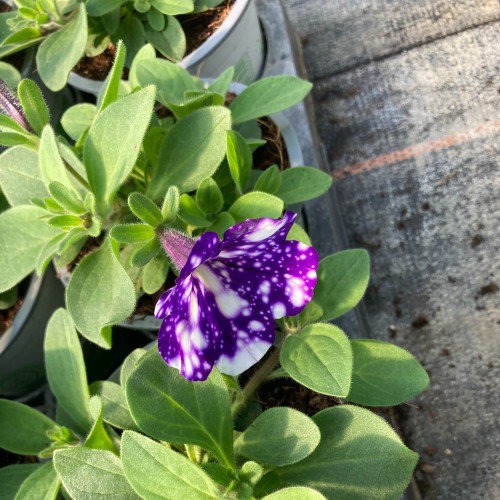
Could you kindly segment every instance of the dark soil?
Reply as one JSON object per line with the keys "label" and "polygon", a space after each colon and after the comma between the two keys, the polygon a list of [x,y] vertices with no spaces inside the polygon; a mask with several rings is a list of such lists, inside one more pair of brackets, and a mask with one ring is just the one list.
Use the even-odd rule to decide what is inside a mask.
{"label": "dark soil", "polygon": [[[104,52],[94,57],[83,56],[74,69],[75,72],[81,76],[91,79],[104,81],[112,67],[115,59],[115,46],[111,43]],[[122,79],[127,79],[129,70],[125,67],[122,74]]]}
{"label": "dark soil", "polygon": [[224,0],[222,3],[215,7],[200,13],[176,16],[181,25],[186,35],[186,55],[190,54],[205,42],[223,23],[229,14],[236,0]]}
{"label": "dark soil", "polygon": [[326,408],[338,405],[340,402],[338,398],[318,393],[301,385],[293,380],[288,378],[278,378],[262,384],[257,390],[254,397],[264,410],[274,407],[286,406],[302,412],[309,416],[311,416]]}
{"label": "dark soil", "polygon": [[16,302],[13,306],[8,309],[4,310],[0,310],[0,336],[10,327],[23,303],[27,290],[29,286],[30,278],[25,278],[18,286],[18,298]]}
{"label": "dark soil", "polygon": [[[186,36],[186,55],[191,53],[212,35],[220,26],[224,21],[231,10],[233,5],[236,0],[226,0],[219,5],[204,12],[177,17],[185,32]],[[104,52],[94,57],[83,56],[79,63],[75,66],[74,71],[81,76],[95,80],[105,80],[112,67],[115,57],[115,46],[111,43]],[[128,68],[124,68],[122,79],[128,79]],[[158,57],[162,57],[160,53]]]}
{"label": "dark soil", "polygon": [[253,168],[257,170],[264,170],[272,165],[276,164],[281,171],[290,168],[290,162],[285,142],[278,126],[267,117],[257,120],[262,130],[262,138],[266,140],[266,144],[256,149],[253,155]]}
{"label": "dark soil", "polygon": [[88,238],[84,245],[75,259],[66,267],[67,271],[71,273],[74,270],[84,257],[97,250],[98,250],[104,239],[102,235],[96,238],[92,237]]}

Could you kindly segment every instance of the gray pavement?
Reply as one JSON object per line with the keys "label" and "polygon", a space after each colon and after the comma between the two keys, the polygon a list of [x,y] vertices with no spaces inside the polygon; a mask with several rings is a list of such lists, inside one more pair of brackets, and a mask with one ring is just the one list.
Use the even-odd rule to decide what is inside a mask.
{"label": "gray pavement", "polygon": [[372,337],[397,343],[414,354],[430,372],[430,388],[410,405],[401,405],[397,411],[401,430],[409,446],[421,455],[415,478],[421,496],[426,499],[500,499],[500,436],[498,431],[500,352],[500,176],[499,172],[500,128],[500,3],[496,0],[327,0],[283,0],[287,13],[303,45],[304,58],[310,79],[315,83],[313,98],[320,136],[324,143],[350,247],[366,247],[372,258],[372,279],[365,301]]}

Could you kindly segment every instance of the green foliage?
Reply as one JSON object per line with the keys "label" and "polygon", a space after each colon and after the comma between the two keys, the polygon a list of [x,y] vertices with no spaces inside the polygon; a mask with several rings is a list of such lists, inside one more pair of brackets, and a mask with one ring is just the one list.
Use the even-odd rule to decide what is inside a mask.
{"label": "green foliage", "polygon": [[31,463],[31,464],[10,465],[0,468],[0,483],[2,486],[2,495],[4,500],[14,500],[17,493],[22,483],[33,473],[43,465],[39,464]]}
{"label": "green foliage", "polygon": [[144,222],[155,228],[162,223],[163,217],[161,212],[154,202],[141,193],[134,193],[129,196],[128,201],[129,207],[136,216]]}
{"label": "green foliage", "polygon": [[202,382],[190,382],[183,378],[177,370],[166,365],[155,348],[143,357],[139,365],[128,378],[126,385],[126,395],[132,416],[141,430],[154,438],[166,441],[187,443],[201,446],[209,450],[228,468],[234,468],[232,437],[233,428],[230,413],[230,402],[226,387],[221,375],[216,370],[212,371],[208,379]]}
{"label": "green foliage", "polygon": [[86,10],[84,4],[80,2],[77,14],[64,26],[59,30],[52,33],[42,42],[37,52],[36,59],[38,71],[42,80],[49,89],[53,91],[59,91],[65,86],[70,72],[84,54],[88,31]]}
{"label": "green foliage", "polygon": [[123,466],[127,479],[141,497],[158,500],[163,499],[176,500],[180,498],[187,498],[195,500],[204,500],[218,498],[222,498],[215,485],[203,470],[185,457],[163,445],[135,432],[125,431],[122,440],[122,456]]}
{"label": "green foliage", "polygon": [[0,238],[0,254],[2,258],[2,266],[0,266],[0,293],[11,288],[34,270],[39,253],[43,248],[60,230],[47,225],[45,221],[38,218],[47,212],[37,206],[21,205],[12,208],[0,214],[0,234],[9,236]]}
{"label": "green foliage", "polygon": [[424,390],[430,381],[426,372],[413,356],[403,349],[391,344],[377,340],[365,339],[351,340],[354,361],[352,383],[347,399],[355,403],[370,406],[394,406],[412,398]]}
{"label": "green foliage", "polygon": [[154,199],[162,199],[170,185],[176,185],[181,192],[187,192],[197,188],[200,182],[206,178],[211,177],[225,156],[226,150],[226,132],[231,126],[230,112],[224,107],[216,106],[200,109],[179,120],[170,130],[162,145],[159,155],[158,162],[160,168],[156,168],[153,174],[149,188],[149,195]]}
{"label": "green foliage", "polygon": [[97,116],[90,128],[84,144],[83,157],[90,185],[100,211],[104,215],[108,215],[111,209],[110,205],[116,192],[127,177],[135,164],[141,143],[150,120],[155,98],[155,92],[153,87],[148,87],[112,103]]}
{"label": "green foliage", "polygon": [[322,259],[319,263],[317,274],[318,278],[315,289],[314,298],[324,311],[321,321],[328,321],[337,318],[357,305],[363,296],[367,287],[369,278],[370,261],[368,253],[363,248],[339,252]]}
{"label": "green foliage", "polygon": [[340,329],[332,325],[324,324],[313,324],[303,329],[299,334],[287,337],[284,342],[280,357],[281,364],[293,379],[315,391],[333,396],[344,397],[348,394],[351,382],[352,362],[351,346],[347,337]]}
{"label": "green foliage", "polygon": [[109,349],[111,345],[111,338],[108,326],[115,324],[128,318],[134,312],[136,297],[134,286],[126,272],[118,261],[108,241],[97,251],[85,257],[72,274],[71,278],[66,291],[66,300],[67,308],[78,330],[86,337],[93,342],[104,348]]}
{"label": "green foliage", "polygon": [[32,455],[37,454],[49,446],[51,441],[49,434],[59,431],[59,426],[53,421],[38,411],[20,403],[4,399],[0,399],[0,413],[2,417],[0,420],[0,447],[17,454],[28,455]]}
{"label": "green foliage", "polygon": [[68,492],[73,500],[102,500],[102,498],[121,500],[136,500],[140,498],[133,490],[124,475],[120,459],[108,450],[99,450],[81,447],[65,449],[54,453],[54,466],[61,480],[64,487]]}
{"label": "green foliage", "polygon": [[41,92],[37,85],[31,80],[26,79],[21,81],[18,87],[18,97],[29,123],[35,132],[40,135],[43,129],[49,122],[50,115]]}
{"label": "green foliage", "polygon": [[281,174],[281,182],[275,194],[284,201],[288,205],[305,201],[315,198],[321,195],[329,189],[332,183],[331,176],[315,168],[307,167],[295,167],[283,171]]}
{"label": "green foliage", "polygon": [[229,209],[229,213],[233,216],[236,222],[240,222],[252,218],[258,218],[265,217],[276,218],[280,217],[284,206],[282,201],[278,198],[272,195],[266,193],[254,191],[246,194],[237,199]]}
{"label": "green foliage", "polygon": [[230,106],[233,123],[239,123],[254,119],[281,111],[290,107],[299,102],[307,95],[313,84],[292,76],[273,76],[258,81],[252,84],[236,97]]}
{"label": "green foliage", "polygon": [[406,448],[392,428],[381,418],[368,410],[352,406],[344,405],[322,410],[312,418],[321,431],[321,442],[313,453],[300,462],[276,470],[282,485],[295,485],[299,484],[316,489],[328,498],[351,500],[371,498],[390,499],[399,497],[409,482],[418,458],[417,454]]}
{"label": "green foliage", "polygon": [[50,319],[45,332],[44,349],[47,377],[51,390],[57,399],[58,403],[70,416],[77,426],[76,430],[84,435],[91,429],[92,419],[89,408],[89,402],[90,398],[82,349],[79,338],[69,313],[65,309],[61,308],[55,311]]}
{"label": "green foliage", "polygon": [[312,420],[298,411],[288,408],[271,408],[263,413],[253,422],[249,428],[239,435],[234,444],[236,453],[241,454],[251,459],[264,464],[275,466],[284,466],[300,461],[311,453],[319,443],[321,438],[319,430]]}

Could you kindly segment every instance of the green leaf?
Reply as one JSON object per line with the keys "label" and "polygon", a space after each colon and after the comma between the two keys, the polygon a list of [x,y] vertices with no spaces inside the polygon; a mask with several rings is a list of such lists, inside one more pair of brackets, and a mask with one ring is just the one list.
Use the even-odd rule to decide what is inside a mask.
{"label": "green leaf", "polygon": [[[147,59],[156,59],[156,53],[154,47],[149,43],[142,46],[135,56],[130,66],[129,78],[130,84],[132,88],[141,87],[141,82],[139,81],[138,70],[138,66],[140,61]],[[142,22],[141,27],[142,29]]]}
{"label": "green leaf", "polygon": [[0,78],[4,80],[10,88],[16,88],[21,80],[22,78],[20,72],[13,66],[3,61],[0,61]]}
{"label": "green leaf", "polygon": [[35,471],[42,467],[42,464],[28,463],[29,464],[13,465],[8,465],[0,468],[0,483],[2,486],[2,496],[3,500],[14,500],[17,493],[22,483]]}
{"label": "green leaf", "polygon": [[77,15],[67,24],[57,31],[49,35],[41,44],[38,49],[36,57],[37,67],[41,78],[47,87],[53,91],[59,91],[66,85],[69,73],[78,62],[84,53],[87,40],[87,15],[84,4],[80,2]]}
{"label": "green leaf", "polygon": [[73,272],[66,291],[66,304],[78,330],[88,339],[104,348],[109,349],[111,345],[110,329],[106,328],[128,318],[134,312],[136,297],[134,286],[128,275],[119,262],[111,247],[108,239],[98,251],[92,253],[84,258]]}
{"label": "green leaf", "polygon": [[202,500],[218,498],[222,498],[213,482],[203,470],[185,457],[163,445],[135,432],[125,431],[122,438],[122,459],[125,475],[136,491],[142,497],[151,500],[177,500],[183,498],[194,500]]}
{"label": "green leaf", "polygon": [[254,119],[281,111],[290,107],[301,101],[310,91],[312,84],[296,77],[283,75],[269,77],[258,81],[252,84],[234,99],[229,108],[231,110],[233,123],[239,123]]}
{"label": "green leaf", "polygon": [[40,250],[61,231],[48,225],[38,218],[48,213],[35,206],[22,205],[10,209],[0,214],[0,255],[2,255],[2,265],[0,269],[0,293],[11,288],[34,270]]}
{"label": "green leaf", "polygon": [[159,59],[147,57],[147,52],[145,57],[141,57],[138,61],[134,61],[135,73],[139,84],[143,87],[153,84],[157,86],[158,99],[161,103],[167,106],[171,103],[179,105],[184,102],[184,92],[188,90],[195,90],[193,79],[186,70],[176,64],[163,59]]}
{"label": "green leaf", "polygon": [[26,79],[21,81],[17,89],[19,100],[27,117],[28,121],[35,132],[39,135],[41,134],[44,127],[48,124],[50,119],[49,112],[44,100],[42,93],[36,83],[31,80]]}
{"label": "green leaf", "polygon": [[307,387],[323,394],[340,397],[346,397],[350,387],[352,367],[352,355],[350,343],[345,334],[338,328],[332,325],[319,323],[305,327],[299,334],[290,336],[285,339],[280,355],[280,363],[293,379]]}
{"label": "green leaf", "polygon": [[259,463],[275,466],[282,466],[292,464],[305,458],[316,448],[320,441],[321,437],[318,427],[311,419],[299,411],[284,407],[269,409],[260,415],[256,419],[234,442],[235,453],[243,455]]}
{"label": "green leaf", "polygon": [[25,205],[29,204],[31,198],[43,198],[48,195],[46,187],[41,176],[40,169],[38,163],[38,154],[34,151],[21,146],[14,146],[3,153],[0,157],[0,185],[3,192],[8,201],[11,206]]}
{"label": "green leaf", "polygon": [[26,27],[19,30],[9,36],[2,41],[2,46],[8,45],[12,45],[16,44],[21,45],[25,42],[30,42],[35,43],[43,38],[41,33],[38,29],[31,27]]}
{"label": "green leaf", "polygon": [[101,399],[98,395],[95,395],[90,398],[89,406],[93,421],[93,425],[85,441],[85,446],[94,449],[105,449],[119,455],[119,452],[106,432],[102,421],[103,411],[103,403]]}
{"label": "green leaf", "polygon": [[94,118],[97,112],[97,108],[94,104],[86,103],[80,103],[71,107],[65,111],[61,118],[61,124],[67,134],[76,142],[91,125]]}
{"label": "green leaf", "polygon": [[36,455],[51,444],[51,440],[48,433],[60,431],[60,427],[53,421],[40,412],[26,405],[17,402],[4,399],[0,399],[0,414],[2,417],[0,420],[0,447],[17,454],[24,455]]}
{"label": "green leaf", "polygon": [[127,1],[125,0],[86,0],[86,5],[87,11],[89,16],[95,17],[102,16],[112,11],[117,9]]}
{"label": "green leaf", "polygon": [[154,229],[151,226],[143,224],[126,224],[122,225],[117,225],[112,228],[109,235],[116,241],[122,243],[134,243],[147,241],[155,237]]}
{"label": "green leaf", "polygon": [[272,165],[264,171],[255,184],[254,191],[260,191],[272,194],[276,193],[280,186],[282,181],[281,176],[279,169],[276,165]]}
{"label": "green leaf", "polygon": [[218,213],[222,209],[224,201],[222,193],[215,181],[211,178],[207,178],[200,183],[196,193],[196,203],[197,205],[203,213]]}
{"label": "green leaf", "polygon": [[187,194],[180,195],[179,206],[179,210],[178,217],[182,220],[187,224],[199,227],[208,227],[211,223],[204,216],[204,214],[198,207],[195,201]]}
{"label": "green leaf", "polygon": [[266,193],[254,191],[246,194],[237,199],[229,209],[229,213],[233,216],[236,222],[241,222],[247,219],[251,219],[267,217],[272,218],[277,218],[281,217],[284,206],[282,200],[272,195]]}
{"label": "green leaf", "polygon": [[18,288],[19,287],[15,286],[12,288],[4,292],[0,293],[0,310],[3,310],[8,309],[14,305],[17,301],[18,297]]}
{"label": "green leaf", "polygon": [[107,77],[102,90],[102,99],[99,108],[99,113],[103,111],[107,107],[118,99],[121,79],[126,57],[126,49],[121,40],[119,40],[117,45],[115,58],[112,69]]}
{"label": "green leaf", "polygon": [[131,416],[127,403],[124,390],[120,385],[109,381],[97,381],[92,384],[90,388],[92,393],[100,396],[103,404],[103,410],[102,419],[109,424],[120,429],[127,429],[138,430],[137,426]]}
{"label": "green leaf", "polygon": [[122,388],[125,389],[127,379],[136,367],[141,359],[148,351],[142,348],[138,348],[133,351],[127,356],[122,364],[119,377]]}
{"label": "green leaf", "polygon": [[369,280],[370,262],[368,251],[362,249],[353,249],[336,253],[326,257],[319,262],[317,273],[318,278],[314,293],[314,299],[322,308],[324,313],[320,321],[327,321],[337,318],[357,305],[364,295]]}
{"label": "green leaf", "polygon": [[161,212],[154,202],[144,195],[140,193],[132,193],[127,200],[130,208],[135,215],[144,222],[155,228],[162,223],[163,217]]}
{"label": "green leaf", "polygon": [[421,392],[428,386],[429,378],[426,372],[414,357],[406,351],[396,346],[382,341],[367,339],[351,340],[354,362],[351,388],[347,397],[348,401],[367,406],[394,406],[412,398]]}
{"label": "green leaf", "polygon": [[42,176],[47,186],[52,182],[56,181],[62,184],[70,191],[75,194],[77,193],[70,179],[64,163],[61,157],[56,138],[50,125],[45,127],[42,133],[40,144],[39,156],[40,170]]}
{"label": "green leaf", "polygon": [[299,241],[305,244],[305,245],[312,246],[312,244],[308,235],[302,227],[296,223],[294,223],[288,234],[286,239],[288,240],[292,240]]}
{"label": "green leaf", "polygon": [[156,9],[151,7],[147,13],[147,19],[150,26],[156,31],[162,31],[165,27],[165,16]]}
{"label": "green leaf", "polygon": [[233,430],[230,412],[230,400],[224,380],[215,368],[206,381],[192,382],[185,379],[177,369],[169,367],[164,361],[155,347],[143,357],[139,365],[128,378],[126,385],[126,394],[131,414],[141,430],[154,438],[166,441],[199,445],[211,451],[227,467],[234,470],[232,439]]}
{"label": "green leaf", "polygon": [[81,226],[81,221],[80,217],[73,215],[60,215],[49,218],[47,222],[50,226],[63,228],[67,229],[68,228]]}
{"label": "green leaf", "polygon": [[316,489],[328,498],[334,498],[340,500],[364,500],[368,498],[393,499],[399,498],[409,482],[418,458],[417,454],[405,447],[395,432],[383,419],[366,409],[347,405],[324,409],[313,417],[320,430],[322,439],[315,451],[302,461],[275,471],[279,476],[281,485],[292,485],[299,484]]}
{"label": "green leaf", "polygon": [[132,256],[131,261],[132,266],[139,267],[145,266],[157,255],[161,248],[159,241],[155,238],[144,243],[136,250]]}
{"label": "green leaf", "polygon": [[68,211],[75,214],[82,215],[86,213],[87,211],[82,201],[66,188],[62,183],[53,181],[49,183],[48,187],[50,193],[54,199],[60,206],[64,208]]}
{"label": "green leaf", "polygon": [[297,486],[295,487],[291,487],[280,490],[273,493],[264,497],[263,496],[263,500],[327,500],[322,494],[317,491],[313,489],[301,486]]}
{"label": "green leaf", "polygon": [[15,498],[17,500],[55,500],[61,484],[52,462],[50,462],[45,464],[30,475],[22,484]]}
{"label": "green leaf", "polygon": [[162,199],[169,185],[176,185],[181,192],[188,192],[196,189],[202,180],[213,175],[226,154],[226,132],[231,126],[230,113],[226,108],[219,106],[200,109],[182,118],[171,128],[162,145],[157,163],[162,167],[154,170],[150,186],[150,196],[154,199]]}
{"label": "green leaf", "polygon": [[162,32],[158,32],[151,28],[146,24],[144,28],[147,41],[153,44],[156,49],[165,57],[176,62],[180,61],[184,56],[186,49],[186,39],[185,34],[179,21],[174,17],[169,15],[166,19],[166,25]]}
{"label": "green leaf", "polygon": [[76,430],[84,435],[88,432],[92,424],[92,419],[89,409],[89,393],[84,359],[79,338],[69,313],[64,308],[59,308],[52,315],[47,325],[44,343],[45,363],[49,385],[58,402],[75,422],[79,426]]}
{"label": "green leaf", "polygon": [[206,230],[216,232],[221,239],[225,231],[231,226],[235,225],[235,221],[233,217],[230,213],[226,212],[222,212],[217,215],[215,220],[211,226]]}
{"label": "green leaf", "polygon": [[179,189],[175,186],[170,186],[168,189],[163,202],[161,210],[164,222],[168,224],[169,223],[174,221],[177,215],[179,208]]}
{"label": "green leaf", "polygon": [[232,130],[231,130],[226,131],[227,139],[227,159],[231,175],[236,185],[239,194],[241,194],[247,185],[250,175],[253,160],[251,151],[244,138],[237,132]]}
{"label": "green leaf", "polygon": [[[168,106],[177,117],[181,118],[199,109],[213,105],[222,106],[223,104],[223,99],[219,94],[194,91],[193,92],[185,91],[184,96],[185,102],[181,105],[176,105],[170,102]],[[191,92],[194,96],[190,96]]]}
{"label": "green leaf", "polygon": [[194,8],[193,0],[147,0],[151,5],[164,14],[170,15],[174,15],[185,14],[191,12]]}
{"label": "green leaf", "polygon": [[139,496],[134,492],[123,473],[120,459],[108,450],[98,450],[82,447],[78,447],[54,452],[54,466],[65,488],[73,500],[100,500],[104,498],[111,500],[139,500]]}
{"label": "green leaf", "polygon": [[159,253],[156,257],[152,259],[145,265],[143,273],[143,282],[142,284],[144,292],[148,294],[154,294],[160,289],[165,282],[168,274],[169,264],[167,259],[163,253]]}
{"label": "green leaf", "polygon": [[299,203],[319,196],[326,192],[330,187],[332,183],[332,177],[329,175],[313,167],[295,167],[284,170],[281,174],[281,184],[275,194],[279,197],[287,204]]}
{"label": "green leaf", "polygon": [[106,215],[110,210],[110,204],[116,192],[128,176],[134,165],[138,155],[143,137],[151,119],[155,95],[154,87],[148,87],[137,92],[124,97],[111,104],[97,116],[90,129],[84,144],[83,155],[89,182],[96,199],[101,215]]}
{"label": "green leaf", "polygon": [[234,67],[229,67],[214,80],[208,87],[208,91],[217,93],[223,96],[225,96],[228,91],[230,85],[233,80],[234,72]]}

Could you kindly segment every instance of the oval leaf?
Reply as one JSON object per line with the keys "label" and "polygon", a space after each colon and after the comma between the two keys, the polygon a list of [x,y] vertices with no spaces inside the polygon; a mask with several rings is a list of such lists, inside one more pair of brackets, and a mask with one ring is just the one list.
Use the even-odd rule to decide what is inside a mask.
{"label": "oval leaf", "polygon": [[35,455],[39,453],[50,445],[51,441],[49,433],[59,432],[60,428],[55,422],[40,412],[26,405],[17,402],[4,399],[0,399],[0,414],[2,417],[0,420],[0,447],[17,454],[26,455]]}
{"label": "oval leaf", "polygon": [[80,3],[77,15],[63,27],[57,31],[51,34],[43,41],[38,49],[36,57],[37,67],[41,78],[47,87],[53,91],[59,91],[66,85],[69,73],[78,62],[84,53],[87,40],[87,15],[84,4]]}
{"label": "oval leaf", "polygon": [[280,218],[284,207],[282,200],[272,195],[261,192],[254,191],[244,195],[237,199],[229,209],[229,212],[234,218],[237,223],[248,219],[263,218],[261,217]]}
{"label": "oval leaf", "polygon": [[352,384],[347,399],[355,403],[368,406],[394,406],[412,398],[424,390],[429,382],[429,378],[425,370],[410,353],[396,346],[382,341],[367,339],[351,340],[353,355],[353,365]]}
{"label": "oval leaf", "polygon": [[275,194],[287,204],[300,203],[318,197],[327,191],[330,187],[332,183],[332,177],[329,175],[313,167],[295,167],[284,170],[281,174],[281,183]]}
{"label": "oval leaf", "polygon": [[141,497],[156,500],[164,499],[175,500],[181,499],[204,500],[221,498],[215,485],[205,472],[198,466],[180,454],[138,433],[127,431],[122,436],[122,459],[125,475],[136,491]]}
{"label": "oval leaf", "polygon": [[275,466],[282,466],[291,464],[303,459],[311,453],[320,442],[321,436],[318,428],[312,420],[301,412],[288,408],[280,407],[270,409],[261,414],[235,441],[235,453],[243,455],[259,463]]}
{"label": "oval leaf", "polygon": [[50,387],[58,402],[78,425],[78,431],[84,435],[88,432],[92,424],[92,419],[89,409],[89,393],[85,365],[80,340],[77,333],[70,315],[65,309],[61,308],[54,312],[47,325],[44,342],[45,364]]}
{"label": "oval leaf", "polygon": [[286,337],[280,356],[281,364],[291,377],[307,387],[323,394],[340,397],[344,397],[348,394],[351,382],[352,360],[351,346],[347,337],[339,328],[328,324],[313,324],[305,328],[297,335]]}
{"label": "oval leaf", "polygon": [[54,453],[54,466],[61,479],[62,483],[73,500],[100,500],[104,498],[112,500],[139,500],[139,496],[134,491],[124,476],[120,460],[111,452],[104,450],[97,450],[81,447],[61,450]]}
{"label": "oval leaf", "polygon": [[357,305],[365,293],[369,281],[370,261],[368,252],[363,249],[352,249],[330,255],[319,262],[317,273],[318,278],[314,293],[314,299],[323,309],[324,313],[320,321],[327,321],[337,318]]}
{"label": "oval leaf", "polygon": [[36,498],[38,500],[51,500],[55,499],[60,487],[60,481],[52,462],[50,462],[45,464],[34,472],[23,482],[14,500],[31,500]]}
{"label": "oval leaf", "polygon": [[154,438],[170,442],[176,442],[199,445],[211,451],[227,467],[234,469],[232,436],[233,432],[229,396],[223,378],[215,368],[205,382],[188,382],[177,370],[166,365],[155,347],[148,354],[143,357],[139,365],[128,378],[126,385],[126,394],[132,416],[141,429]]}
{"label": "oval leaf", "polygon": [[196,189],[201,181],[212,176],[225,156],[226,150],[226,132],[231,126],[230,112],[222,106],[215,106],[200,109],[182,118],[171,128],[162,145],[158,160],[158,167],[154,170],[150,186],[150,194],[153,199],[162,199],[170,185],[176,185],[182,193]]}
{"label": "oval leaf", "polygon": [[113,252],[109,241],[106,241],[99,250],[85,257],[73,272],[66,291],[66,304],[76,326],[85,337],[103,348],[109,348],[111,344],[110,331],[105,327],[113,325],[128,318],[133,312],[135,308],[136,296],[134,286],[127,273],[121,265]]}
{"label": "oval leaf", "polygon": [[340,500],[364,500],[368,498],[390,499],[399,497],[408,484],[417,461],[418,455],[404,446],[397,434],[383,419],[366,409],[347,405],[343,405],[321,411],[313,417],[321,432],[321,442],[313,453],[300,462],[274,471],[279,475],[281,485],[291,485],[300,484],[316,489],[328,498],[334,498]]}

